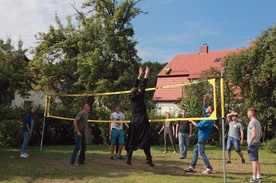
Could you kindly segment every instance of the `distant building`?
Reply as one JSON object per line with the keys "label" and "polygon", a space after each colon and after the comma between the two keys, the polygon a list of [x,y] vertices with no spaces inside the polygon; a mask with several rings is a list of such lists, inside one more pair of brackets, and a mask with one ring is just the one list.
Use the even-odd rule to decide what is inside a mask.
{"label": "distant building", "polygon": [[[203,71],[208,70],[212,67],[216,68],[222,71],[223,69],[221,65],[225,57],[232,53],[237,53],[247,48],[242,48],[227,50],[221,50],[209,52],[209,48],[208,45],[201,45],[198,53],[179,54],[173,57],[172,60],[163,68],[169,67],[172,69],[169,75],[165,73],[164,69],[161,70],[157,76],[157,81],[156,88],[161,86],[165,86],[195,82],[196,82],[201,75]],[[157,102],[156,106],[156,110],[159,114],[163,115],[167,112],[177,115],[180,110],[177,105],[180,101],[183,96],[183,87],[182,86],[178,87],[164,89],[156,90],[152,99]],[[253,41],[250,41],[249,45],[250,47],[253,45]]]}

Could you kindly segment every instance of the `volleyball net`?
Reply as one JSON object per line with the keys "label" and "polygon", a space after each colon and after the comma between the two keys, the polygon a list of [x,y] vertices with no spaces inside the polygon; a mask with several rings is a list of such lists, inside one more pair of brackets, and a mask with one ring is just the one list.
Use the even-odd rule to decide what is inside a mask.
{"label": "volleyball net", "polygon": [[[154,105],[155,116],[148,120],[151,122],[178,121],[181,120],[201,120],[206,119],[202,114],[203,102],[203,95],[208,95],[208,105],[213,106],[214,110],[208,119],[213,120],[217,120],[217,94],[216,79],[211,79],[192,83],[183,83],[164,86],[160,86],[153,88],[147,88],[145,92],[157,92],[163,94],[170,95],[174,95],[176,91],[181,91],[181,100],[176,104],[172,104],[177,107],[171,111],[162,108],[168,108],[169,102],[159,101],[154,101]],[[44,108],[44,117],[50,118],[54,118],[62,120],[74,120],[74,116],[62,116],[56,111],[59,111],[65,103],[72,103],[72,107],[76,107],[80,111],[79,105],[81,101],[85,101],[90,98],[93,98],[93,103],[90,107],[97,107],[102,109],[100,110],[107,113],[113,111],[111,105],[105,105],[113,102],[111,101],[119,101],[129,106],[129,102],[128,97],[130,93],[130,89],[126,91],[121,91],[98,93],[69,94],[58,94],[46,95],[45,99]],[[88,122],[96,122],[101,123],[106,122],[110,122],[108,114],[106,118],[102,117],[98,119],[89,119]],[[131,115],[130,107],[128,110],[122,110],[123,113],[126,114],[126,120],[121,122],[128,122]],[[184,118],[180,117],[181,109],[188,109],[189,116]],[[168,119],[166,119],[164,114],[166,111],[174,114]],[[201,112],[194,113],[198,110]],[[161,105],[165,103],[167,106]],[[148,112],[151,109],[147,108]]]}

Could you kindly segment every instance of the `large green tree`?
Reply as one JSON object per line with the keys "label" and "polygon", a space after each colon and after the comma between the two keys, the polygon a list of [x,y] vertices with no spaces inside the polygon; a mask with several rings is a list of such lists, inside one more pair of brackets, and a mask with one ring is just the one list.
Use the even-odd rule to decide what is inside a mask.
{"label": "large green tree", "polygon": [[38,84],[36,89],[42,89],[46,91],[53,90],[57,92],[74,93],[96,93],[110,91],[118,91],[128,89],[132,81],[133,70],[137,69],[141,60],[137,55],[137,51],[135,47],[137,42],[134,38],[134,31],[130,21],[140,13],[140,9],[135,7],[139,1],[126,0],[120,3],[114,0],[91,0],[83,3],[83,7],[86,12],[81,12],[75,8],[77,13],[76,20],[79,26],[75,27],[71,17],[67,17],[67,24],[65,27],[56,14],[56,28],[51,25],[48,33],[38,33],[37,38],[40,42],[36,48],[32,68],[37,75]]}
{"label": "large green tree", "polygon": [[27,97],[29,95],[28,91],[32,89],[31,85],[34,81],[29,71],[28,62],[29,61],[25,54],[27,50],[23,48],[23,43],[20,39],[18,42],[18,47],[16,50],[12,44],[12,40],[10,38],[5,42],[0,38],[0,106],[9,106],[17,93],[23,97]]}
{"label": "large green tree", "polygon": [[[244,121],[248,121],[246,113],[249,107],[255,107],[258,111],[257,117],[261,123],[265,132],[275,131],[275,124],[276,120],[275,116],[276,112],[276,53],[276,26],[263,31],[261,36],[257,37],[252,47],[238,54],[235,54],[227,57],[223,63],[225,70],[225,77],[229,92],[229,100],[233,109],[240,111]],[[271,136],[267,138],[273,138]]]}

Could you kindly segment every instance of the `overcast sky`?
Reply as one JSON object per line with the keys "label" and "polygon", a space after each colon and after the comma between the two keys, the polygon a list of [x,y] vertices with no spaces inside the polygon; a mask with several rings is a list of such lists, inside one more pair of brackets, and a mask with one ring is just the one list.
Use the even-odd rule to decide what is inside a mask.
{"label": "overcast sky", "polygon": [[[263,1],[259,0],[194,0],[147,0],[139,2],[137,6],[149,14],[141,14],[132,21],[135,32],[135,38],[139,43],[137,46],[139,56],[145,61],[157,61],[161,63],[168,62],[177,54],[198,52],[201,45],[206,43],[209,47],[209,51],[248,47],[249,41],[261,35],[262,31],[270,27],[274,27],[276,22],[276,15],[275,10],[276,4],[276,0],[267,0]],[[65,19],[66,15],[75,15],[75,10],[71,7],[70,3],[74,3],[79,8],[84,0],[6,0],[1,2],[0,11],[0,38],[4,40],[8,37],[12,39],[15,47],[20,36],[24,43],[24,47],[29,48],[35,47],[35,40],[34,35],[40,32],[48,32],[49,25],[55,25],[54,17],[55,11],[65,24]]]}

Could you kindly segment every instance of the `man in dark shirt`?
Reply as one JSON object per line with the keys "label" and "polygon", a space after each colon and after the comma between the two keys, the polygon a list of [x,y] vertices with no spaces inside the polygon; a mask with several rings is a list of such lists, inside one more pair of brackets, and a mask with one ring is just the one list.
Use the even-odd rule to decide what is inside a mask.
{"label": "man in dark shirt", "polygon": [[[189,140],[192,136],[192,125],[189,121],[185,120],[181,121],[178,121],[177,125],[176,126],[176,138],[178,138],[179,142],[180,155],[180,159],[186,159],[188,147],[189,147]],[[182,110],[182,118],[185,118],[187,114],[187,112],[186,110]]]}
{"label": "man in dark shirt", "polygon": [[[147,84],[149,72],[150,68],[147,66],[146,68],[144,77],[142,81],[141,81],[142,76],[143,72],[142,67],[139,68],[139,74],[135,82],[134,86],[131,90],[131,93],[129,97],[130,100],[132,116],[131,116],[128,134],[128,138],[126,144],[125,149],[127,152],[127,164],[131,166],[131,160],[133,151],[137,150],[139,148],[144,149],[144,152],[146,156],[146,163],[153,167],[154,165],[152,161],[152,156],[151,156],[149,140],[150,134],[150,126],[146,110],[146,107],[144,101],[144,97],[145,91]],[[140,85],[140,92],[138,89],[139,83]]]}

